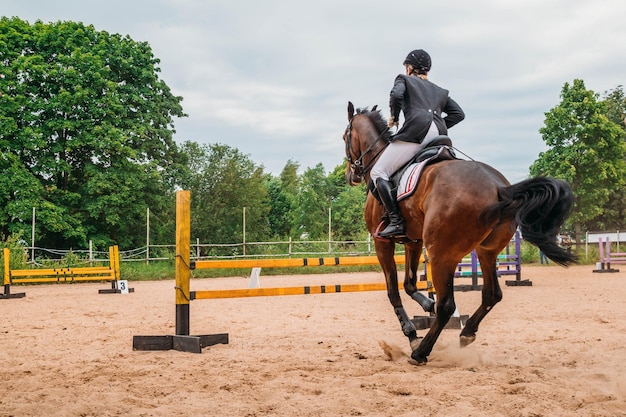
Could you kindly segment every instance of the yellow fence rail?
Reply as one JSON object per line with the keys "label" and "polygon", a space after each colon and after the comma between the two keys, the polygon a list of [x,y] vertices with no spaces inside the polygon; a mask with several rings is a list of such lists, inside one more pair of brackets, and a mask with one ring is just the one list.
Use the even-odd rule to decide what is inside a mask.
{"label": "yellow fence rail", "polygon": [[[4,286],[4,294],[0,294],[0,299],[5,298],[20,298],[24,296],[24,293],[10,294],[10,285],[15,284],[46,283],[79,282],[92,281],[111,281],[112,285],[112,290],[100,290],[99,293],[105,293],[120,292],[116,286],[121,276],[120,270],[119,251],[118,246],[111,246],[109,249],[109,266],[81,267],[69,267],[38,269],[10,269],[10,249],[4,248],[3,252],[4,260],[4,274],[3,278]],[[129,293],[133,290],[129,288]]]}

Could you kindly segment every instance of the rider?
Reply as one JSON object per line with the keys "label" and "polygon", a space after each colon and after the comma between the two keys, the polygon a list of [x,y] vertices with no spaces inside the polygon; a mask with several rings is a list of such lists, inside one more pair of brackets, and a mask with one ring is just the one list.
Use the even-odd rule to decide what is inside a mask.
{"label": "rider", "polygon": [[403,236],[405,231],[404,223],[390,180],[391,175],[407,163],[436,136],[447,134],[447,129],[462,121],[465,116],[460,106],[448,96],[448,91],[429,81],[428,76],[431,66],[431,59],[428,53],[420,48],[409,53],[404,62],[406,73],[397,76],[390,94],[390,107],[391,115],[388,121],[388,127],[397,126],[401,109],[405,120],[402,127],[391,138],[391,142],[381,155],[371,171],[370,176],[389,215],[389,225],[379,233],[379,237]]}

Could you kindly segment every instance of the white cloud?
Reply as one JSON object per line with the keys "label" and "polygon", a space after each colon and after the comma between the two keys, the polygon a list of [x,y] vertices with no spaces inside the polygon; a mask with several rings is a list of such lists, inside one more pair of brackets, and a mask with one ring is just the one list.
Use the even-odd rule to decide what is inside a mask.
{"label": "white cloud", "polygon": [[626,2],[615,0],[596,3],[581,0],[445,1],[427,4],[411,0],[369,1],[365,0],[300,2],[281,0],[227,2],[214,0],[186,0],[82,2],[71,0],[17,2],[0,0],[0,8],[5,16],[16,16],[29,21],[74,20],[93,25],[99,30],[131,36],[135,40],[148,42],[161,62],[162,77],[176,95],[184,96],[183,107],[190,117],[176,121],[177,139],[224,143],[237,148],[277,174],[289,158],[300,162],[303,169],[321,162],[328,171],[343,160],[341,136],[347,123],[346,108],[348,100],[361,107],[378,104],[386,115],[389,90],[407,52],[422,47],[431,53],[434,63],[430,79],[448,89],[466,111],[468,119],[450,132],[458,147],[472,157],[493,165],[513,181],[525,178],[529,167],[545,147],[538,132],[545,113],[559,103],[562,84],[581,78],[588,88],[600,93],[624,84],[626,31],[622,28]]}

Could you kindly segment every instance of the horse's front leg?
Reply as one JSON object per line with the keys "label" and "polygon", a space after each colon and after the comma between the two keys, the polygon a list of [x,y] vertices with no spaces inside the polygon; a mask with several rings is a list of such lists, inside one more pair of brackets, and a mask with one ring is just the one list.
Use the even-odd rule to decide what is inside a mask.
{"label": "horse's front leg", "polygon": [[443,263],[437,261],[436,257],[431,257],[432,280],[437,296],[436,307],[436,316],[428,332],[417,348],[412,351],[411,358],[419,365],[427,364],[427,359],[431,352],[437,340],[456,308],[454,297],[454,274],[456,266],[456,262],[452,263],[448,261]]}
{"label": "horse's front leg", "polygon": [[404,288],[406,293],[422,307],[425,312],[435,313],[435,302],[418,290],[417,285],[419,261],[420,261],[422,249],[422,241],[413,242],[405,244],[405,273]]}
{"label": "horse's front leg", "polygon": [[398,284],[397,267],[394,258],[395,243],[392,241],[387,242],[376,239],[375,245],[377,256],[385,276],[387,292],[388,297],[391,303],[394,308],[394,312],[400,323],[402,331],[409,340],[412,351],[416,349],[419,345],[419,340],[417,336],[417,330],[404,308],[401,301]]}

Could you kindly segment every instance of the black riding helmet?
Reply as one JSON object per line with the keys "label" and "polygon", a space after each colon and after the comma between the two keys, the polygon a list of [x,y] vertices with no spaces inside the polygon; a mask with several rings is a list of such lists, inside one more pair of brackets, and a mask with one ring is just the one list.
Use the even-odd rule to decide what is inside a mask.
{"label": "black riding helmet", "polygon": [[405,65],[410,64],[416,70],[418,74],[425,74],[429,72],[431,67],[431,59],[428,53],[421,49],[410,51],[403,64]]}

